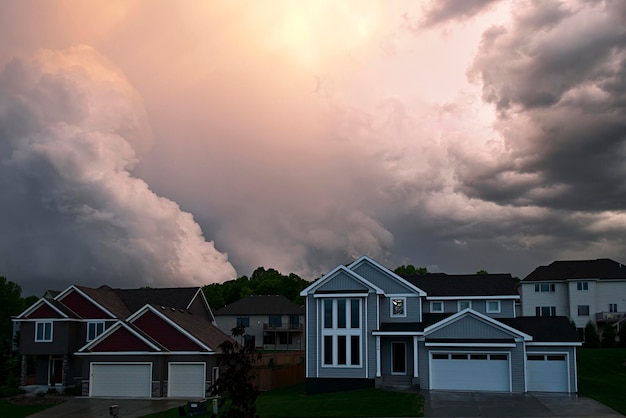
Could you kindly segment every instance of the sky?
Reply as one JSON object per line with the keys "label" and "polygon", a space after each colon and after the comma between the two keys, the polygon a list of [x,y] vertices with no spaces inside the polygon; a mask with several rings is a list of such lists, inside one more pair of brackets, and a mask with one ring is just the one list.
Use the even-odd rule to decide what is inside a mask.
{"label": "sky", "polygon": [[537,267],[556,260],[609,258],[626,263],[626,24],[626,3],[619,0],[534,1],[462,0],[437,1],[329,0],[235,0],[98,0],[0,1],[0,274],[22,286],[24,294],[40,294],[46,289],[62,289],[69,285],[130,287],[194,286],[234,279],[262,266],[313,280],[336,266],[366,255],[390,268],[409,263],[433,272],[472,273],[482,270],[524,277]]}

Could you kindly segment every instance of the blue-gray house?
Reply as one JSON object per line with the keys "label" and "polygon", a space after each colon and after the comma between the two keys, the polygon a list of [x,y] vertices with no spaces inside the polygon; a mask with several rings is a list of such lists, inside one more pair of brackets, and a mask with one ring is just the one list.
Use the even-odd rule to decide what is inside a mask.
{"label": "blue-gray house", "polygon": [[359,387],[416,386],[428,390],[453,390],[519,392],[535,391],[554,392],[577,392],[576,347],[581,345],[578,335],[566,317],[515,317],[515,305],[520,298],[514,281],[510,274],[464,275],[433,274],[401,277],[368,257],[364,256],[347,266],[340,265],[300,292],[306,299],[306,366],[307,392],[313,393]]}

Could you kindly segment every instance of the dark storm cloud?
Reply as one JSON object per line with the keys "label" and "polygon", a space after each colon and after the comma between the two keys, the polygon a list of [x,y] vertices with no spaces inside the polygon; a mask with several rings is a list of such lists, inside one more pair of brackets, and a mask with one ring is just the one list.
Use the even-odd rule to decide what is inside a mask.
{"label": "dark storm cloud", "polygon": [[443,23],[462,20],[470,18],[478,14],[486,9],[501,0],[446,0],[444,1],[432,1],[427,6],[421,24],[424,27],[434,26]]}
{"label": "dark storm cloud", "polygon": [[27,293],[45,287],[63,287],[72,282],[95,285],[104,284],[125,287],[166,284],[201,284],[233,278],[236,274],[224,255],[215,250],[212,243],[204,241],[199,227],[190,214],[181,211],[177,204],[154,194],[143,181],[129,174],[142,152],[149,146],[150,135],[141,101],[135,92],[105,60],[90,47],[78,47],[62,52],[43,51],[33,60],[16,59],[8,63],[0,75],[0,196],[2,239],[0,243],[0,273],[20,283]]}
{"label": "dark storm cloud", "polygon": [[623,23],[623,7],[618,3],[577,4],[569,7],[553,3],[533,2],[519,5],[512,28],[496,27],[486,32],[470,73],[483,82],[483,98],[496,106],[500,116],[496,126],[504,139],[504,146],[491,161],[479,165],[465,152],[455,155],[461,163],[458,172],[462,190],[469,195],[496,202],[521,206],[532,205],[565,209],[598,211],[623,209],[626,204],[626,168],[623,162],[626,156],[626,27]]}

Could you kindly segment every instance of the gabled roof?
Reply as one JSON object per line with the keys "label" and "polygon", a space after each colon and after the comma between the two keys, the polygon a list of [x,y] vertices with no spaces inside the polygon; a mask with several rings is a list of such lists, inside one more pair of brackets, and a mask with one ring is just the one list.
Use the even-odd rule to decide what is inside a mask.
{"label": "gabled roof", "polygon": [[355,271],[364,264],[374,268],[384,275],[398,283],[405,288],[410,292],[413,292],[421,296],[425,296],[426,294],[423,290],[411,283],[406,281],[404,278],[398,275],[394,272],[378,263],[374,260],[364,255],[352,263],[348,267],[349,269]]}
{"label": "gabled roof", "polygon": [[214,312],[216,316],[232,315],[304,315],[305,311],[304,307],[300,306],[281,295],[251,295],[230,304]]}
{"label": "gabled roof", "polygon": [[147,304],[160,305],[184,309],[188,308],[200,288],[198,287],[182,287],[178,288],[150,288],[128,289],[111,289],[120,299],[130,312],[134,312]]}
{"label": "gabled roof", "polygon": [[507,324],[499,318],[495,319],[470,308],[465,309],[445,318],[442,320],[424,328],[424,334],[425,336],[434,332],[464,317],[472,317],[477,319],[492,326],[522,338],[526,341],[532,341],[532,336],[518,329]]}
{"label": "gabled roof", "polygon": [[427,275],[407,275],[403,277],[408,281],[426,292],[429,298],[436,297],[472,297],[509,296],[519,298],[519,294],[514,280],[510,274],[467,274],[459,275],[437,274],[431,274]]}
{"label": "gabled roof", "polygon": [[547,266],[540,266],[523,279],[524,282],[545,281],[559,281],[583,279],[609,279],[621,279],[626,280],[626,266],[613,260],[606,258],[590,260],[555,261]]}
{"label": "gabled roof", "polygon": [[533,342],[580,342],[579,334],[570,322],[568,318],[561,316],[556,316],[552,317],[531,317],[501,318],[497,320],[530,335],[533,337]]}
{"label": "gabled roof", "polygon": [[311,293],[315,293],[316,289],[326,283],[338,274],[342,273],[346,274],[353,279],[361,283],[366,287],[372,290],[377,294],[384,294],[384,291],[356,273],[343,265],[339,265],[322,277],[314,282],[306,288],[300,292],[300,296],[306,296]]}
{"label": "gabled roof", "polygon": [[45,298],[41,298],[36,302],[24,311],[14,318],[17,319],[26,319],[30,315],[38,310],[43,307],[49,311],[57,313],[60,317],[65,318],[77,318],[77,315],[72,312],[71,310],[60,303],[52,299]]}

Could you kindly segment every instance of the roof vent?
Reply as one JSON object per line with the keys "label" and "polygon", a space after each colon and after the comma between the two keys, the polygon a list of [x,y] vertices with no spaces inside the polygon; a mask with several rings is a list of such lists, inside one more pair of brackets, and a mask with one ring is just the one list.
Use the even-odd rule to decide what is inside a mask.
{"label": "roof vent", "polygon": [[179,312],[184,313],[184,310],[183,309],[179,309]]}
{"label": "roof vent", "polygon": [[165,306],[160,306],[161,309],[164,310],[166,309]]}
{"label": "roof vent", "polygon": [[192,311],[191,310],[187,310],[187,313],[191,315],[192,313]]}
{"label": "roof vent", "polygon": [[175,312],[176,310],[177,309],[173,307],[172,306],[171,311]]}

